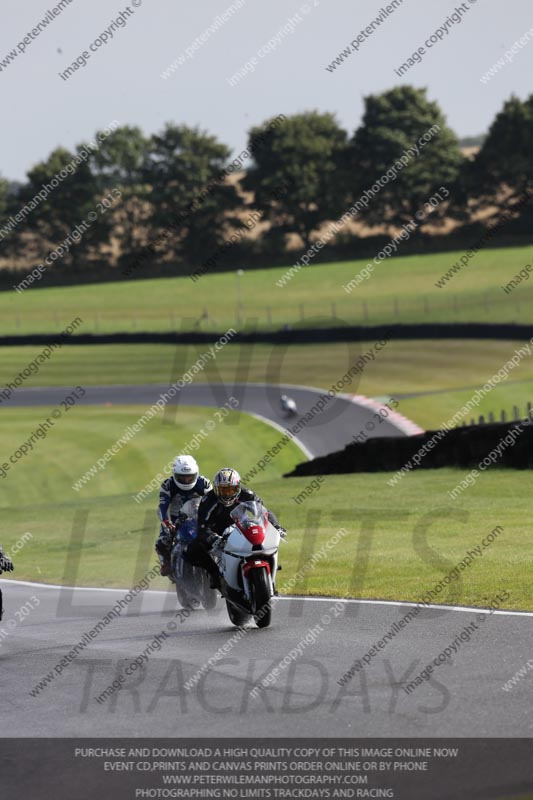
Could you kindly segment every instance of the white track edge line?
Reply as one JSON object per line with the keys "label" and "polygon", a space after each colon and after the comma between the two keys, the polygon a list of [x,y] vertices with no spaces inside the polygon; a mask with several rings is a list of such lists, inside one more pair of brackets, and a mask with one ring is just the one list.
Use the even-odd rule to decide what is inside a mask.
{"label": "white track edge line", "polygon": [[[377,605],[399,607],[415,607],[419,604],[414,601],[395,601],[387,600],[308,596],[292,595],[283,595],[278,597],[278,600],[292,600],[297,599],[309,602],[342,602],[348,604]],[[41,583],[19,580],[8,580],[0,578],[0,583],[5,586],[14,585],[34,587],[45,589],[64,589],[74,591],[79,591],[128,593],[132,587],[122,589],[98,587],[76,587]],[[424,605],[425,608],[472,613],[484,612],[505,616],[533,617],[533,612],[510,610],[494,610],[489,608],[432,604]],[[149,589],[141,591],[153,594],[168,594],[168,590],[157,590]]]}

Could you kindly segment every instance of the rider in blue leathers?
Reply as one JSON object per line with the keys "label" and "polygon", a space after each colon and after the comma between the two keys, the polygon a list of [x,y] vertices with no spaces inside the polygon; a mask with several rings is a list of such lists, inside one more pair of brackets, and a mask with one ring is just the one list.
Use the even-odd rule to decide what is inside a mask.
{"label": "rider in blue leathers", "polygon": [[178,455],[173,463],[173,475],[162,483],[160,491],[158,511],[158,516],[161,522],[160,533],[155,545],[161,566],[161,575],[166,576],[170,571],[170,556],[177,524],[181,522],[181,509],[184,503],[193,498],[202,497],[211,490],[211,483],[208,478],[199,475],[199,468],[195,459],[188,455]]}

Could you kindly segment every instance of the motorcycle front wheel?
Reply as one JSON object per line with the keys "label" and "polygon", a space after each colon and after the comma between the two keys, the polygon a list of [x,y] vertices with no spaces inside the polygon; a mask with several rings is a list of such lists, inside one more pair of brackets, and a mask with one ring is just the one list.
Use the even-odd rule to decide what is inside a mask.
{"label": "motorcycle front wheel", "polygon": [[179,602],[183,608],[190,608],[194,600],[193,594],[184,587],[192,582],[193,569],[189,563],[185,562],[183,564],[182,576],[178,579],[175,575],[175,585],[177,597]]}
{"label": "motorcycle front wheel", "polygon": [[232,624],[238,627],[244,626],[250,619],[250,615],[238,609],[227,600],[226,601],[226,605],[229,618]]}
{"label": "motorcycle front wheel", "polygon": [[250,573],[250,586],[253,598],[254,598],[256,611],[254,617],[256,624],[259,628],[267,628],[271,623],[272,612],[271,603],[270,585],[266,568],[254,568]]}
{"label": "motorcycle front wheel", "polygon": [[180,581],[176,581],[175,585],[176,589],[177,598],[180,604],[184,608],[189,608],[191,604],[191,598],[187,591],[183,587]]}

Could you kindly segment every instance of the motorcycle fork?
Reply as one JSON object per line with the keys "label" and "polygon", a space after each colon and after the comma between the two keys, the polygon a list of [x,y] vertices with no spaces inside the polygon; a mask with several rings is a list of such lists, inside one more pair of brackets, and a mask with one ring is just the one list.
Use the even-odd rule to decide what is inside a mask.
{"label": "motorcycle fork", "polygon": [[246,598],[250,604],[252,600],[249,581],[244,572],[244,568],[247,562],[245,561],[241,563],[241,578],[243,586],[243,591]]}
{"label": "motorcycle fork", "polygon": [[[241,574],[243,583],[243,587],[245,595],[250,602],[252,599],[250,589],[249,581],[245,573],[245,568],[247,564],[254,564],[255,558],[251,558],[241,564]],[[272,568],[269,561],[265,559],[261,559],[262,565],[257,567],[251,566],[248,571],[252,571],[253,568],[267,569],[267,574],[271,597],[275,595],[274,589],[274,585],[272,577]],[[264,565],[268,563],[268,568]]]}

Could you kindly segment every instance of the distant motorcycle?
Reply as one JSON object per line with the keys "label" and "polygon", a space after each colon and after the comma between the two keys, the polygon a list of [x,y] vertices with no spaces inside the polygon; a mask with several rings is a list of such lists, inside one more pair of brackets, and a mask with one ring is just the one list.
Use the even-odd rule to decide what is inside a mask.
{"label": "distant motorcycle", "polygon": [[204,569],[190,564],[183,558],[189,544],[197,537],[197,517],[200,498],[194,498],[183,504],[180,517],[185,517],[177,527],[175,543],[171,552],[171,565],[170,576],[175,585],[178,600],[184,609],[201,605],[207,610],[215,609],[217,602],[217,592],[210,587],[210,578]]}
{"label": "distant motorcycle", "polygon": [[296,403],[293,399],[286,395],[282,395],[280,399],[280,407],[282,412],[286,418],[290,418],[297,415],[297,407]]}
{"label": "distant motorcycle", "polygon": [[218,566],[223,584],[228,614],[231,622],[237,626],[242,626],[253,616],[257,626],[261,628],[269,627],[271,621],[272,609],[271,600],[276,594],[276,575],[278,567],[278,552],[281,534],[268,520],[268,512],[261,503],[254,501],[246,501],[238,505],[230,514],[233,521],[213,548],[212,555]]}

